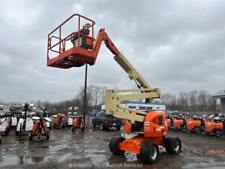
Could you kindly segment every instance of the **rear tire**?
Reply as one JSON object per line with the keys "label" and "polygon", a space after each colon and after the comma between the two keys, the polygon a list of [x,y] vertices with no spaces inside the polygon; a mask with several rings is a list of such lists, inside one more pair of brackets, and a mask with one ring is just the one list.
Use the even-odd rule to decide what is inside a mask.
{"label": "rear tire", "polygon": [[165,146],[167,153],[172,154],[179,154],[181,152],[182,148],[181,140],[179,138],[175,137],[176,138],[169,137],[167,138],[165,138]]}
{"label": "rear tire", "polygon": [[141,161],[147,163],[151,164],[156,162],[158,160],[159,154],[159,150],[158,145],[157,145],[154,143],[150,141],[146,141],[142,144],[141,148],[140,155],[139,157]]}
{"label": "rear tire", "polygon": [[120,155],[120,156],[124,155],[124,151],[120,150],[119,148],[119,144],[123,142],[125,139],[122,137],[113,137],[110,141],[109,146],[110,152],[115,155]]}

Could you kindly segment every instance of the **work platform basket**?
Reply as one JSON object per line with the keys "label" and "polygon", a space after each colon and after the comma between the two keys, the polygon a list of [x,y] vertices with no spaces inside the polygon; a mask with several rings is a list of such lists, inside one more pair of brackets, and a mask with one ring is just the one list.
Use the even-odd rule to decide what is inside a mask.
{"label": "work platform basket", "polygon": [[67,69],[73,67],[79,67],[85,64],[93,65],[95,63],[96,57],[94,54],[94,28],[95,22],[88,18],[78,14],[75,14],[71,16],[51,32],[48,34],[47,55],[47,65],[53,67]]}

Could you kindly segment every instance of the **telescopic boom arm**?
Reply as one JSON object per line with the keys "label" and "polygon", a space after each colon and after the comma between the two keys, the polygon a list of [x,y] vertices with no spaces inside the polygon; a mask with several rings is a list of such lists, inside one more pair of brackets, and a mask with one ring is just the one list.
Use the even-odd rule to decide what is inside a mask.
{"label": "telescopic boom arm", "polygon": [[128,61],[122,54],[114,44],[110,38],[105,31],[105,29],[100,29],[95,46],[94,50],[95,52],[95,56],[97,57],[101,44],[103,40],[108,49],[115,55],[114,58],[116,61],[123,69],[128,75],[131,80],[133,79],[136,82],[139,89],[117,90],[108,90],[107,89],[105,98],[106,112],[107,114],[111,114],[116,117],[118,118],[127,119],[131,121],[133,123],[138,121],[143,123],[144,119],[144,118],[147,113],[142,111],[135,110],[131,110],[127,108],[121,106],[121,104],[127,101],[132,100],[146,100],[150,101],[154,98],[159,98],[160,96],[160,90],[156,88],[152,88],[144,79],[138,72]]}
{"label": "telescopic boom arm", "polygon": [[146,88],[150,89],[152,88],[144,79],[138,72],[128,61],[122,54],[114,44],[110,38],[107,34],[105,30],[106,29],[100,29],[97,39],[95,47],[96,56],[97,56],[101,45],[101,42],[104,41],[108,49],[115,55],[114,58],[118,64],[122,67],[125,72],[128,73],[129,78],[132,80],[133,79],[137,84],[139,89],[140,88]]}

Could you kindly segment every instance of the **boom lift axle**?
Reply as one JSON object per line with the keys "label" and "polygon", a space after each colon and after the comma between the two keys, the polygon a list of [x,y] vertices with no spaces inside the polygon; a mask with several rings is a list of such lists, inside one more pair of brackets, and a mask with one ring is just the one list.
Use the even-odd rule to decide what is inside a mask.
{"label": "boom lift axle", "polygon": [[[123,103],[130,100],[145,100],[146,102],[150,102],[155,98],[160,98],[160,90],[157,88],[153,88],[148,83],[128,61],[117,48],[106,32],[104,28],[100,29],[96,40],[94,37],[94,28],[95,22],[88,18],[78,14],[74,14],[55,29],[48,35],[47,65],[53,67],[67,69],[73,67],[79,67],[85,64],[94,65],[96,61],[102,42],[104,42],[107,47],[112,53],[116,62],[119,64],[128,75],[130,79],[135,81],[139,89],[115,90],[107,90],[105,98],[106,113],[125,120],[125,131],[127,134],[136,133],[135,137],[128,139],[121,137],[113,137],[109,145],[110,150],[113,154],[120,155],[124,153],[125,151],[137,154],[141,159],[142,161],[150,163],[157,161],[159,152],[158,146],[160,145],[165,147],[168,153],[177,154],[181,152],[181,142],[179,138],[165,137],[168,130],[168,126],[166,120],[165,112],[159,111],[149,111],[151,112],[129,109],[120,105]],[[70,33],[66,36],[62,37],[62,32],[65,28],[68,21],[75,18],[77,21],[77,31]]]}

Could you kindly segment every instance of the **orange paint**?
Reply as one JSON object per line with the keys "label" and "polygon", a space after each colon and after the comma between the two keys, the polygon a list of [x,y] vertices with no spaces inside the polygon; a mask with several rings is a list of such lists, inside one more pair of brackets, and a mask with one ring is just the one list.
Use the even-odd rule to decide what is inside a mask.
{"label": "orange paint", "polygon": [[173,122],[174,128],[178,129],[181,128],[184,123],[183,119],[179,119],[173,118]]}
{"label": "orange paint", "polygon": [[197,120],[189,118],[187,119],[186,120],[186,126],[188,130],[193,130],[193,129],[201,127],[201,120]]}

